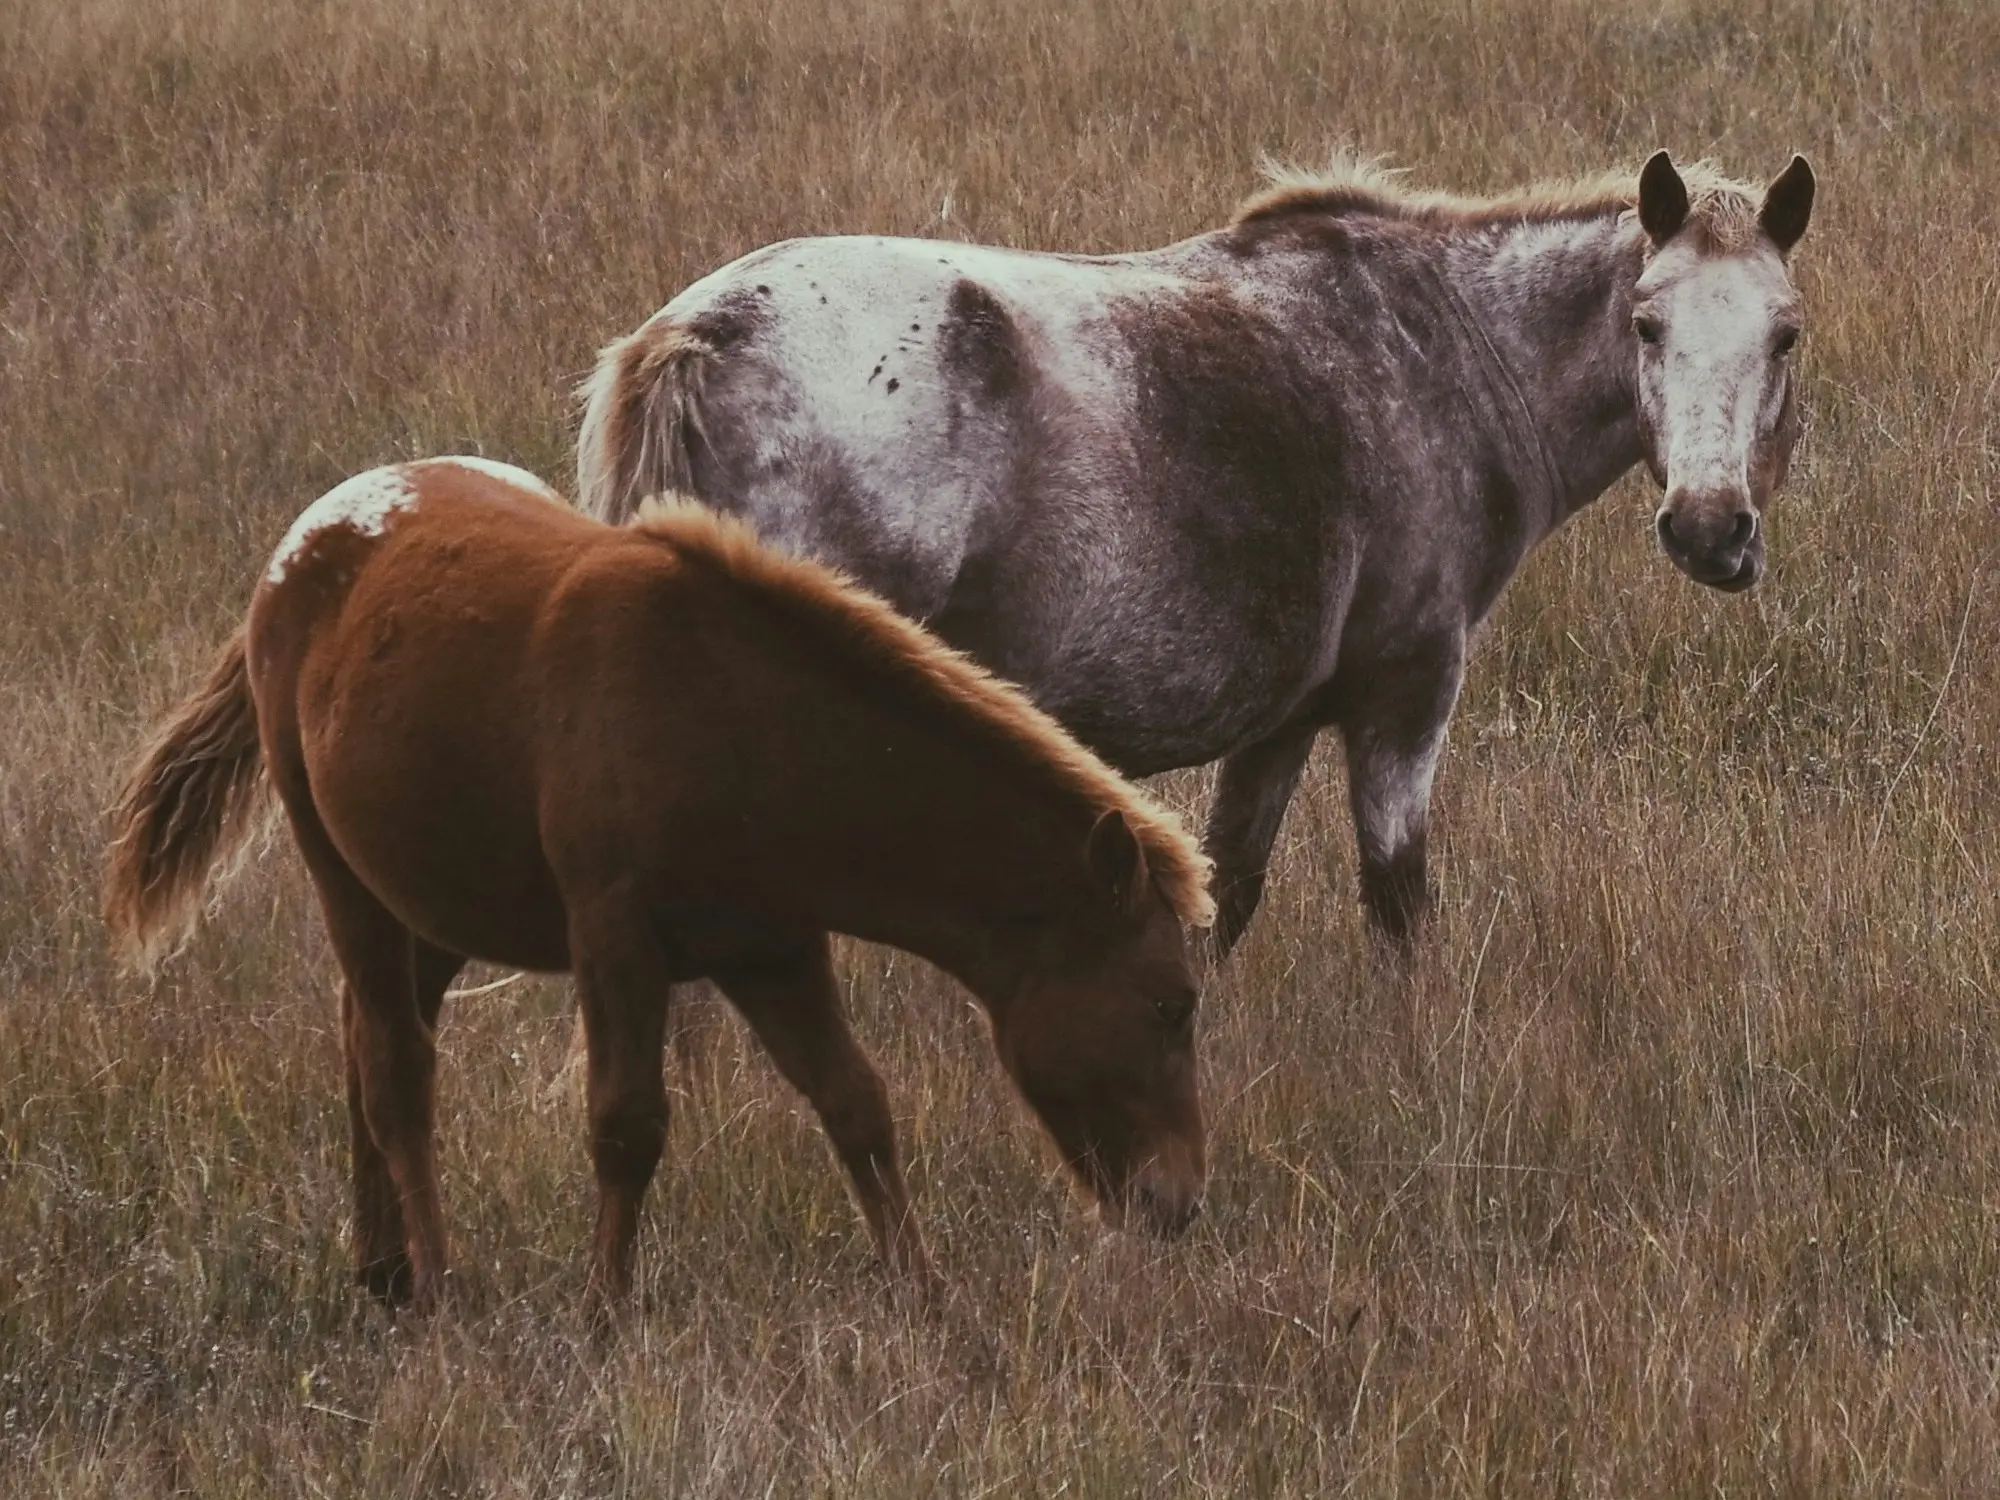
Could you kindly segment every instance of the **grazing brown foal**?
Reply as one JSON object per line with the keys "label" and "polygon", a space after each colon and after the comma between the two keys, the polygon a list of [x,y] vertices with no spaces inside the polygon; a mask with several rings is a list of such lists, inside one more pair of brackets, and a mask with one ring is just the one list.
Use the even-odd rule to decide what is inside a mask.
{"label": "grazing brown foal", "polygon": [[268,781],[284,808],[320,898],[340,967],[360,1278],[381,1296],[430,1304],[442,1291],[448,1256],[433,1153],[435,1029],[445,991],[468,957],[575,974],[587,1039],[589,1136],[600,1194],[592,1283],[609,1300],[629,1291],[638,1212],[667,1131],[661,1048],[672,985],[710,976],[821,1117],[885,1261],[901,1276],[932,1278],[903,1180],[885,1088],[843,1019],[826,934],[841,931],[920,954],[960,979],[986,1007],[1001,1061],[1108,1219],[1175,1233],[1197,1212],[1206,1172],[1184,928],[1211,920],[1206,863],[1174,818],[1106,768],[1021,696],[826,568],[760,548],[747,529],[686,504],[654,505],[629,529],[585,519],[529,475],[475,460],[441,459],[376,470],[348,481],[305,510],[281,545],[208,682],[168,720],[136,768],[118,811],[106,885],[107,921],[126,954],[148,963],[190,927],[210,871],[247,837]]}

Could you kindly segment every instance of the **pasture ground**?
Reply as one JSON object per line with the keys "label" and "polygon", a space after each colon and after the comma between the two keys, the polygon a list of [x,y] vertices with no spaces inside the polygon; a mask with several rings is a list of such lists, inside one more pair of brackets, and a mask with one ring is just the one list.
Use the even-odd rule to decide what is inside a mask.
{"label": "pasture ground", "polygon": [[[6,1495],[1969,1495],[2000,1492],[2000,697],[2000,214],[2000,10],[1982,0],[1239,0],[575,3],[9,0],[0,14],[0,1483]],[[940,1325],[896,1310],[815,1126],[730,1027],[709,1080],[684,1085],[643,1245],[646,1315],[621,1345],[593,1344],[580,1305],[590,1192],[577,1105],[551,1085],[570,1035],[566,986],[544,981],[457,1005],[445,1032],[443,1171],[463,1293],[451,1318],[395,1327],[349,1285],[345,1147],[329,956],[294,857],[280,841],[228,888],[203,936],[151,986],[113,972],[95,914],[103,807],[144,725],[195,681],[289,517],[340,476],[393,457],[476,450],[567,480],[571,388],[596,350],[706,268],[786,234],[876,230],[1090,250],[1150,245],[1218,223],[1270,156],[1310,161],[1345,141],[1470,190],[1639,159],[1659,144],[1763,178],[1806,149],[1824,188],[1800,264],[1813,427],[1758,592],[1724,599],[1681,580],[1649,540],[1650,490],[1631,480],[1537,554],[1486,631],[1442,769],[1433,846],[1443,912],[1408,981],[1375,971],[1359,920],[1338,756],[1325,748],[1289,824],[1266,910],[1205,1003],[1214,1192],[1204,1224],[1172,1250],[1100,1235],[1052,1173],[961,992],[900,956],[846,953],[857,1024],[892,1079],[925,1224],[957,1300]],[[1198,808],[1202,776],[1167,786]]]}

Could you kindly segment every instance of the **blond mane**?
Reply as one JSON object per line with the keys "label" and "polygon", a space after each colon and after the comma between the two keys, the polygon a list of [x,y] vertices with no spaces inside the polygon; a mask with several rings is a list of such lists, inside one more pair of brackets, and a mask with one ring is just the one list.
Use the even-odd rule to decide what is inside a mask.
{"label": "blond mane", "polygon": [[1176,815],[1111,769],[1015,687],[993,675],[833,568],[764,547],[750,527],[678,495],[644,500],[633,521],[635,528],[672,545],[679,552],[705,558],[730,577],[838,618],[850,639],[906,670],[913,681],[928,685],[942,704],[982,724],[995,737],[1048,767],[1059,782],[1096,810],[1121,812],[1143,851],[1152,878],[1179,919],[1191,927],[1211,926],[1216,911],[1209,890],[1210,862]]}
{"label": "blond mane", "polygon": [[[1343,155],[1319,172],[1271,163],[1264,168],[1268,186],[1242,202],[1231,219],[1234,225],[1266,224],[1303,216],[1373,216],[1423,224],[1442,229],[1474,229],[1512,224],[1597,218],[1636,210],[1639,169],[1610,169],[1576,179],[1535,184],[1486,197],[1412,188],[1380,159]],[[1730,252],[1750,244],[1757,234],[1762,192],[1726,175],[1706,159],[1675,167],[1690,197],[1688,222],[1717,251]]]}

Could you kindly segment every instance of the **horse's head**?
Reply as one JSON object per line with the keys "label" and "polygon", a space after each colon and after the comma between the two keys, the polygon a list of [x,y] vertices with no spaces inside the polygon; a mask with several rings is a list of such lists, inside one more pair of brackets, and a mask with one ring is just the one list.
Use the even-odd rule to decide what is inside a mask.
{"label": "horse's head", "polygon": [[1693,209],[1687,186],[1664,150],[1647,162],[1639,182],[1638,217],[1654,248],[1633,293],[1632,329],[1637,363],[1638,415],[1647,464],[1666,495],[1655,519],[1660,542],[1670,559],[1691,579],[1728,592],[1749,588],[1760,579],[1765,562],[1760,512],[1786,475],[1799,427],[1791,354],[1803,328],[1800,303],[1784,258],[1807,228],[1814,195],[1814,173],[1799,156],[1768,187],[1751,223]]}
{"label": "horse's head", "polygon": [[1053,1138],[1069,1168],[1095,1198],[1106,1221],[1120,1227],[1131,1219],[1166,1237],[1180,1233],[1199,1212],[1206,1174],[1203,1120],[1198,1095],[1195,1049],[1197,994],[1181,922],[1149,875],[1144,852],[1122,814],[1105,812],[1090,834],[1087,857],[1094,896],[1084,909],[1038,924],[1022,938],[1011,994],[993,1010],[997,1047],[1005,1066]]}

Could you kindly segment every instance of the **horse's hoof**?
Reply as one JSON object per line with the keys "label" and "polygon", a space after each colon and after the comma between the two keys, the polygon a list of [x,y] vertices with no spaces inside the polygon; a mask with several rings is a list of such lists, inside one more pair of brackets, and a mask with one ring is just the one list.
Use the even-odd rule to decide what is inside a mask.
{"label": "horse's hoof", "polygon": [[414,1299],[415,1281],[412,1264],[406,1254],[398,1252],[392,1255],[364,1263],[357,1269],[356,1280],[371,1296],[393,1309],[409,1306]]}
{"label": "horse's hoof", "polygon": [[618,1346],[635,1330],[641,1319],[636,1299],[606,1297],[593,1289],[586,1294],[585,1323],[588,1338],[592,1345],[601,1350],[609,1350]]}

